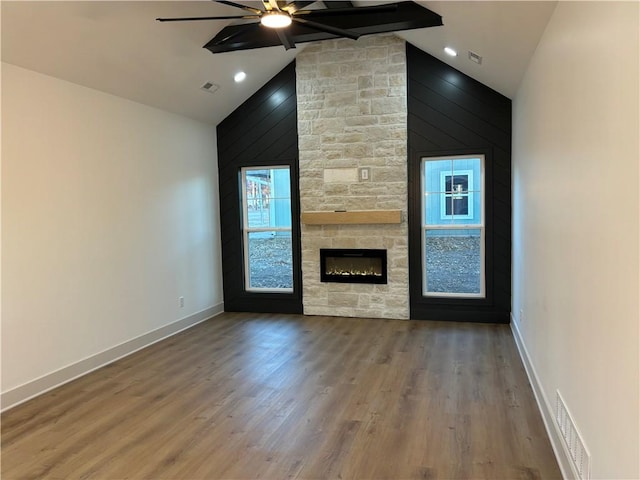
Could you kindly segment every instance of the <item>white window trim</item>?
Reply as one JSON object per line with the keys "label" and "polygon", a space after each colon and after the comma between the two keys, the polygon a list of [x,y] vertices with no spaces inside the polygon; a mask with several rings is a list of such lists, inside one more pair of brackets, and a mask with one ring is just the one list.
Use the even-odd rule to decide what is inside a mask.
{"label": "white window trim", "polygon": [[276,165],[272,166],[241,167],[242,217],[243,255],[244,281],[244,285],[245,291],[253,293],[292,293],[294,288],[276,288],[250,287],[249,250],[249,234],[257,232],[272,232],[285,231],[292,232],[292,227],[250,227],[248,223],[247,192],[247,180],[246,176],[248,171],[287,169],[291,172],[290,166],[285,165]]}
{"label": "white window trim", "polygon": [[[468,188],[467,192],[446,192],[446,177],[451,176],[453,181],[453,177],[457,176],[466,175],[469,187],[473,186],[473,170],[455,170],[453,171],[441,171],[440,174],[441,202],[441,211],[440,213],[441,219],[447,220],[452,219],[472,219],[474,214],[473,203],[473,194],[476,192]],[[446,215],[446,207],[447,197],[451,197],[454,196],[468,197],[468,213],[465,215],[453,215],[453,209],[451,215]]]}
{"label": "white window trim", "polygon": [[[485,211],[485,197],[486,193],[485,186],[485,156],[481,154],[438,157],[422,157],[421,162],[421,253],[422,275],[422,293],[423,297],[440,298],[475,298],[479,299],[486,298],[486,283],[485,260],[486,253]],[[480,191],[470,189],[469,193],[475,192],[480,193],[480,223],[474,224],[462,224],[452,223],[428,225],[426,221],[426,196],[435,192],[425,192],[425,162],[448,160],[472,159],[479,158],[481,162],[480,177]],[[428,230],[463,230],[466,229],[480,230],[480,293],[427,292],[427,272],[425,263],[426,255],[425,239]],[[456,215],[443,218],[452,222],[463,217]],[[445,190],[441,182],[441,191]],[[447,174],[451,172],[440,172]]]}

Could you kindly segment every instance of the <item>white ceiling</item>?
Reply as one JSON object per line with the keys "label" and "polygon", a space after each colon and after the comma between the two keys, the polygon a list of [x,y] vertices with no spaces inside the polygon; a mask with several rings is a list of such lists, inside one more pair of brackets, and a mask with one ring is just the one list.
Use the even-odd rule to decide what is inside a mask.
{"label": "white ceiling", "polygon": [[[231,15],[242,14],[238,9],[209,1],[10,1],[2,0],[1,7],[2,61],[215,125],[222,120],[294,58],[305,46],[288,51],[281,47],[216,54],[202,48],[228,21],[177,23],[158,23],[155,17]],[[444,26],[403,32],[398,34],[420,48],[509,97],[513,97],[533,52],[557,2],[485,1],[419,1],[422,5],[443,16]],[[482,65],[470,62],[466,56],[469,49],[484,57]],[[204,92],[199,88],[208,81],[220,86],[216,93]],[[446,44],[458,49],[458,58],[447,57],[442,50]],[[240,84],[234,84],[233,75],[240,70],[247,72],[247,80]],[[389,2],[355,1],[358,6]]]}

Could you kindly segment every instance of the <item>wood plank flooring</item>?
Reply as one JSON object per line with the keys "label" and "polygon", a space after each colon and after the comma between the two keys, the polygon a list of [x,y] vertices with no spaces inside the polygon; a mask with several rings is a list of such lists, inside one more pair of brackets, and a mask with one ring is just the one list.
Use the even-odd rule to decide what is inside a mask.
{"label": "wood plank flooring", "polygon": [[394,479],[557,479],[561,476],[508,326],[494,325],[287,315],[226,313],[2,414],[2,479]]}

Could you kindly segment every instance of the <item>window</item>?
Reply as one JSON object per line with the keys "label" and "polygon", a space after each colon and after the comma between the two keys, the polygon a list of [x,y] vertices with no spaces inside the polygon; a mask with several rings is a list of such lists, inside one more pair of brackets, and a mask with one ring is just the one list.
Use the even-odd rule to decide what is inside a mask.
{"label": "window", "polygon": [[277,166],[241,168],[242,196],[242,207],[244,278],[245,290],[253,292],[293,292],[293,274],[291,188],[289,167]]}
{"label": "window", "polygon": [[422,214],[422,258],[423,296],[441,297],[485,298],[484,250],[485,246],[484,201],[484,155],[479,155],[430,158],[423,158],[421,164]]}

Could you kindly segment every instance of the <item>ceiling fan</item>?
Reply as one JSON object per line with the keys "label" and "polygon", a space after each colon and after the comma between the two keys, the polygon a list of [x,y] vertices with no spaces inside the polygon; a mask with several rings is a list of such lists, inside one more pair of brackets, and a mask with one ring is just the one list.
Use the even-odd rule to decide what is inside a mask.
{"label": "ceiling fan", "polygon": [[262,0],[263,10],[231,1],[215,0],[216,2],[241,9],[248,13],[242,15],[226,16],[162,18],[156,18],[161,22],[205,21],[210,20],[258,20],[254,22],[227,26],[203,47],[214,53],[218,53],[280,45],[284,46],[286,50],[293,48],[299,43],[337,38],[350,38],[356,40],[363,35],[415,29],[443,25],[441,16],[411,1],[361,7],[354,7],[350,1],[331,1],[323,2],[326,8],[304,9],[316,1],[300,1]]}

